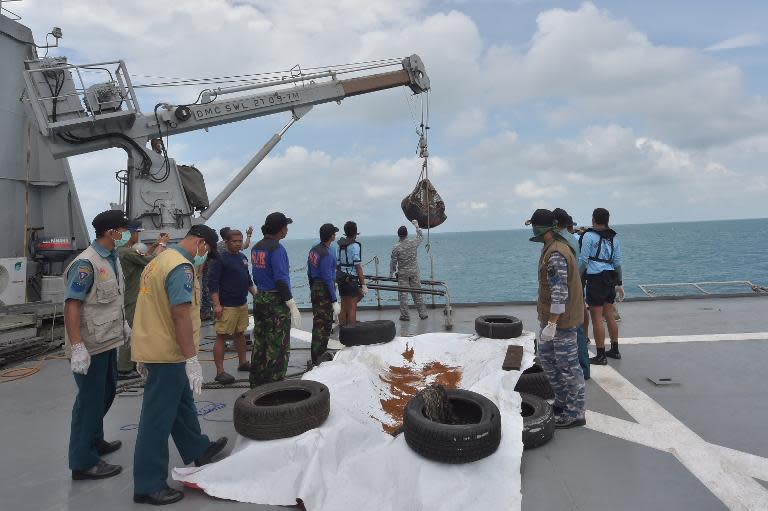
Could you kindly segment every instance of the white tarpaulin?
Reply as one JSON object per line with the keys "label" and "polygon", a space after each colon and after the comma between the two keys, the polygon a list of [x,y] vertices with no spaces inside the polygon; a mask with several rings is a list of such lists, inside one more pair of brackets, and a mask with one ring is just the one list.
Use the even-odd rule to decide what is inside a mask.
{"label": "white tarpaulin", "polygon": [[[219,462],[199,468],[178,468],[173,471],[174,479],[194,484],[210,495],[220,498],[260,504],[293,505],[300,498],[308,511],[334,511],[358,509],[369,511],[440,510],[519,510],[521,503],[520,476],[522,419],[520,415],[520,396],[514,389],[521,371],[503,371],[501,367],[508,344],[524,346],[523,370],[533,364],[533,335],[527,333],[518,339],[494,340],[461,334],[434,333],[398,339],[383,345],[346,348],[337,353],[334,361],[325,363],[306,374],[303,378],[321,382],[329,387],[331,399],[330,415],[322,426],[296,437],[269,441],[254,441],[239,436],[231,454]],[[383,432],[384,425],[394,426],[396,420],[383,409],[383,401],[392,398],[392,387],[385,380],[392,367],[418,370],[436,361],[460,370],[459,388],[475,391],[491,399],[500,408],[502,431],[501,444],[496,452],[485,459],[462,465],[441,464],[420,457],[408,447],[402,434],[395,437]],[[422,384],[433,384],[435,378],[429,377]]]}

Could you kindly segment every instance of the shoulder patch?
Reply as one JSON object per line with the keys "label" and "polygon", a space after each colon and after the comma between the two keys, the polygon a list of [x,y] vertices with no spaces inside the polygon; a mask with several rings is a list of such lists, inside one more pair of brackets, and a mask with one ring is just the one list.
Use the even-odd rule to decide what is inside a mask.
{"label": "shoulder patch", "polygon": [[191,291],[193,287],[194,274],[193,269],[189,266],[185,264],[184,270],[185,274],[185,278],[184,289],[187,291]]}
{"label": "shoulder patch", "polygon": [[77,274],[77,281],[82,282],[89,278],[93,272],[92,267],[86,264],[81,264],[76,268]]}

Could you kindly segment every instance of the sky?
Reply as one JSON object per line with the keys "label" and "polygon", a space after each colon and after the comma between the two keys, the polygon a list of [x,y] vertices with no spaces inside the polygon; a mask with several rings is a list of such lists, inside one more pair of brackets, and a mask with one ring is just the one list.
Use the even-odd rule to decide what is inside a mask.
{"label": "sky", "polygon": [[[198,78],[321,66],[420,54],[431,79],[429,124],[430,177],[446,204],[447,221],[435,230],[456,231],[520,228],[536,207],[564,207],[579,223],[587,223],[594,207],[607,207],[615,224],[765,217],[768,192],[768,104],[764,92],[768,83],[768,4],[760,1],[678,1],[396,0],[373,2],[358,0],[198,0],[111,2],[100,0],[28,0],[13,5],[40,42],[53,25],[61,27],[65,37],[51,55],[66,55],[73,64],[124,59],[135,84],[157,82],[156,76]],[[415,185],[422,167],[416,153],[422,98],[400,88],[319,106],[290,129],[282,141],[211,219],[208,225],[260,226],[267,212],[282,211],[294,219],[290,236],[314,237],[320,224],[355,219],[364,234],[392,234],[405,220],[399,204]],[[289,117],[278,114],[170,138],[169,155],[179,163],[193,164],[204,172],[211,200]],[[126,166],[125,152],[115,149],[69,158],[87,220],[119,198],[113,172]],[[142,111],[150,111],[156,102],[191,103],[202,88],[139,89]]]}

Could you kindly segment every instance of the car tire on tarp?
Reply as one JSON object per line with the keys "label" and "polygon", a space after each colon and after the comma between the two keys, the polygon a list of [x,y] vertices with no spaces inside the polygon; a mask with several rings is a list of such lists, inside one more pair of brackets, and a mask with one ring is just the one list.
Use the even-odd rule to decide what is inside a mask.
{"label": "car tire on tarp", "polygon": [[477,393],[460,389],[448,389],[447,393],[455,416],[469,423],[461,424],[444,424],[430,420],[424,413],[424,399],[419,393],[411,399],[406,406],[404,414],[403,430],[406,442],[417,454],[434,461],[453,464],[458,464],[476,461],[486,457],[495,452],[499,445],[501,437],[501,417],[497,406],[487,398]]}
{"label": "car tire on tarp", "polygon": [[475,319],[475,330],[478,336],[495,339],[503,339],[516,338],[522,335],[523,327],[521,320],[513,316],[501,315],[484,315]]}
{"label": "car tire on tarp", "polygon": [[550,404],[545,400],[532,394],[520,393],[521,399],[521,414],[523,418],[523,423],[522,440],[524,448],[529,449],[538,447],[545,444],[553,437],[555,430],[555,420],[553,410]]}
{"label": "car tire on tarp", "polygon": [[330,396],[328,387],[320,382],[308,380],[287,380],[262,385],[248,391],[241,395],[234,404],[234,425],[236,432],[245,437],[256,440],[269,440],[296,436],[318,427],[327,419],[330,409]]}
{"label": "car tire on tarp", "polygon": [[537,364],[535,364],[524,371],[520,376],[514,390],[521,393],[526,393],[534,395],[543,399],[554,399],[554,392],[541,366]]}
{"label": "car tire on tarp", "polygon": [[341,326],[339,330],[339,342],[346,346],[353,346],[386,343],[395,338],[396,331],[394,322],[389,320],[376,320],[374,321],[360,322],[350,325]]}

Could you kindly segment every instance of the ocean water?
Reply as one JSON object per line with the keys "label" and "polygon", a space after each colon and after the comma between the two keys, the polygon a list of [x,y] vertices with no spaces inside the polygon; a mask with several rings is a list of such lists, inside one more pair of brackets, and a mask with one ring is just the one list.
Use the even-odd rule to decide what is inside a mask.
{"label": "ocean water", "polygon": [[[612,226],[617,232],[622,244],[624,285],[627,296],[645,296],[638,284],[746,280],[768,287],[768,219],[746,220],[626,225]],[[429,278],[432,271],[435,280],[447,282],[452,303],[534,300],[537,292],[537,265],[541,244],[529,242],[530,230],[441,233],[438,229],[431,232],[429,253],[422,247],[419,254],[423,279]],[[292,285],[297,303],[304,305],[310,304],[305,268],[307,252],[316,240],[289,239],[282,240],[288,252],[292,270]],[[362,246],[366,275],[372,275],[376,272],[374,257],[379,259],[378,275],[389,275],[390,252],[397,236],[362,236],[359,240]],[[671,290],[656,289],[656,295],[699,294],[694,288],[678,288]],[[397,304],[397,293],[381,291],[381,304]],[[749,288],[732,286],[706,288],[718,292],[745,292]],[[376,294],[371,290],[362,303],[370,305],[376,304]],[[436,303],[442,303],[443,298],[435,297]],[[428,304],[432,298],[425,296]]]}

